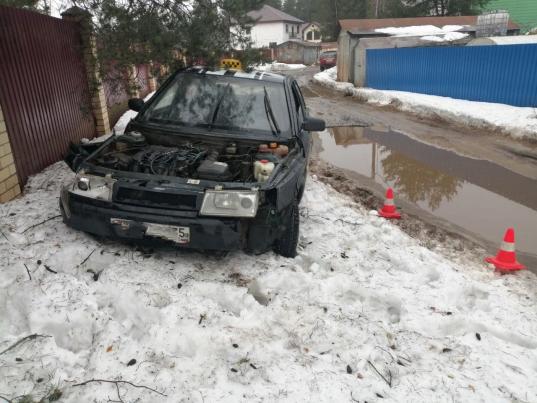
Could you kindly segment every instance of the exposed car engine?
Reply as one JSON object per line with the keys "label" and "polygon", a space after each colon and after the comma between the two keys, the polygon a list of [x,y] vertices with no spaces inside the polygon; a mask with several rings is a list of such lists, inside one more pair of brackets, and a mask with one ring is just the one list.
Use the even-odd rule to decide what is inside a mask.
{"label": "exposed car engine", "polygon": [[120,136],[106,148],[93,158],[93,162],[100,166],[115,170],[135,172],[156,175],[220,181],[263,182],[267,180],[277,164],[288,155],[288,146],[273,143],[256,146],[240,146],[235,143],[229,143],[222,146],[218,146],[201,143],[184,142],[175,146],[167,146],[148,144],[144,136],[135,132]]}

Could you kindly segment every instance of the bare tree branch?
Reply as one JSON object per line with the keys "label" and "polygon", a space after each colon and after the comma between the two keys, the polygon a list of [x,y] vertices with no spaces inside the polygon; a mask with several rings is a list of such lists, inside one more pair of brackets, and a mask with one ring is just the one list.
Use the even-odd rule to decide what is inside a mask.
{"label": "bare tree branch", "polygon": [[389,381],[385,376],[381,374],[371,361],[367,360],[368,364],[370,364],[370,365],[375,371],[389,386],[391,389],[392,385],[391,372],[390,373]]}
{"label": "bare tree branch", "polygon": [[32,279],[29,268],[28,268],[26,264],[24,264],[24,266],[26,269],[27,273],[29,277],[30,282]]}
{"label": "bare tree branch", "polygon": [[53,336],[36,334],[31,334],[19,340],[15,343],[6,349],[0,352],[0,356],[1,355],[13,349],[27,341],[32,340],[33,340],[40,337],[43,338],[51,337]]}
{"label": "bare tree branch", "polygon": [[61,217],[61,215],[58,215],[50,217],[43,221],[33,225],[29,227],[22,231],[23,234],[32,229],[47,222],[57,218]]}
{"label": "bare tree branch", "polygon": [[93,383],[108,383],[115,384],[118,391],[118,398],[122,401],[120,396],[119,395],[119,390],[118,385],[121,384],[126,384],[136,388],[142,388],[166,397],[167,395],[157,390],[144,385],[138,385],[133,383],[129,381],[119,380],[92,379],[76,384],[73,385],[74,387],[88,385],[86,384]]}

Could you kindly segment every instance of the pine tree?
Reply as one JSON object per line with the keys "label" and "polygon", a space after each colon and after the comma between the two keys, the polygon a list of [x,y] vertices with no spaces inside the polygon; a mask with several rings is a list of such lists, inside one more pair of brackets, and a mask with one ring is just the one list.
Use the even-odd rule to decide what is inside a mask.
{"label": "pine tree", "polygon": [[479,14],[483,7],[491,0],[408,0],[407,3],[410,6],[413,13],[420,16],[431,15],[443,16],[454,15],[472,15]]}
{"label": "pine tree", "polygon": [[50,12],[50,1],[40,0],[0,0],[0,5],[8,6],[26,9],[42,13],[49,14]]}
{"label": "pine tree", "polygon": [[[220,57],[238,47],[248,49],[250,45],[248,26],[251,21],[247,16],[247,11],[261,7],[262,0],[198,0],[194,2],[185,0],[121,1],[113,0],[74,0],[76,5],[86,10],[92,14],[91,24],[98,44],[97,62],[101,68],[101,76],[110,77],[110,72],[118,72],[117,79],[123,78],[131,65],[152,63],[169,66],[171,70],[183,66],[185,62],[203,62],[210,65],[216,65]],[[161,69],[156,69],[152,72],[158,77]],[[246,56],[252,52],[244,52]]]}

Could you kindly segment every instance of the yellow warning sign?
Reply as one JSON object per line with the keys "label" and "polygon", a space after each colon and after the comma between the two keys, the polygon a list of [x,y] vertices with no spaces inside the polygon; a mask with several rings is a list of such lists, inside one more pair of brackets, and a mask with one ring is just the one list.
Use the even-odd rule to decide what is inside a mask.
{"label": "yellow warning sign", "polygon": [[234,59],[222,59],[220,65],[221,69],[238,70],[242,70],[242,64],[240,60]]}

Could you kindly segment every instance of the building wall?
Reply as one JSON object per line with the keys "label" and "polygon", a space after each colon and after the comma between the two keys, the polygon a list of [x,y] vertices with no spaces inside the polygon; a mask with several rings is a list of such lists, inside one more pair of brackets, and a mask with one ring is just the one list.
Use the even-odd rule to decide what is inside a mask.
{"label": "building wall", "polygon": [[[302,39],[305,41],[316,43],[320,43],[322,40],[321,32],[319,27],[316,25],[310,25],[303,31],[302,35]],[[318,39],[316,39],[308,40],[307,37],[308,32],[314,32],[312,31],[317,31]]]}
{"label": "building wall", "polygon": [[439,43],[423,40],[419,37],[378,37],[376,38],[363,38],[359,40],[358,44],[351,49],[349,81],[354,83],[355,86],[360,87],[366,86],[367,64],[367,49],[373,49],[405,48],[414,47],[451,46],[456,45],[461,46],[466,44],[471,39],[465,38],[449,43]]}
{"label": "building wall", "polygon": [[351,61],[350,52],[350,35],[346,32],[342,30],[338,38],[337,61],[337,81],[348,82],[349,80],[349,73]]}
{"label": "building wall", "polygon": [[384,90],[406,91],[476,101],[498,103],[524,107],[537,107],[537,76],[533,68],[537,63],[537,44],[526,44],[524,45],[489,46],[445,46],[387,49],[368,49],[366,83],[368,87]]}
{"label": "building wall", "polygon": [[[281,21],[279,22],[275,22],[259,23],[253,26],[251,30],[251,36],[254,48],[269,47],[271,42],[275,42],[278,44],[284,43],[290,39],[300,39],[299,26],[301,25],[293,23],[288,23]],[[286,26],[288,31],[286,33]]]}
{"label": "building wall", "polygon": [[496,10],[501,9],[509,11],[511,19],[521,26],[521,32],[524,33],[537,26],[537,0],[492,0],[485,6],[485,10]]}
{"label": "building wall", "polygon": [[312,65],[318,61],[320,50],[321,49],[320,45],[309,44],[309,45],[298,43],[294,41],[289,41],[278,46],[277,51],[277,60],[284,63]]}

